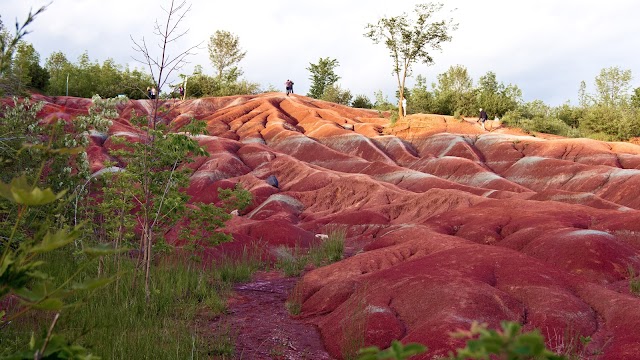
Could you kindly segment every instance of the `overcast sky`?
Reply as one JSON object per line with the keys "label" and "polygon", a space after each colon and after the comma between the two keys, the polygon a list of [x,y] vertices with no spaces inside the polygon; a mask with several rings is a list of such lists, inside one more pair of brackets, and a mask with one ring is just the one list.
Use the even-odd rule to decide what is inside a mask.
{"label": "overcast sky", "polygon": [[[407,80],[410,88],[416,75],[421,74],[431,83],[452,65],[465,65],[475,82],[488,71],[495,72],[499,81],[518,85],[522,90],[525,101],[540,99],[551,105],[558,105],[568,100],[575,104],[580,81],[585,80],[591,92],[595,77],[602,68],[616,66],[633,71],[632,87],[640,87],[640,20],[640,0],[546,0],[526,1],[504,0],[447,0],[444,14],[451,15],[459,25],[450,43],[444,43],[442,51],[433,52],[434,66],[415,66],[414,77]],[[227,30],[239,36],[241,47],[248,53],[240,65],[247,80],[260,83],[263,88],[272,85],[280,89],[288,78],[295,82],[295,93],[306,94],[310,85],[308,67],[322,56],[339,60],[339,85],[355,94],[365,94],[373,101],[373,91],[382,90],[393,102],[397,83],[391,74],[392,64],[387,49],[363,36],[367,23],[375,23],[381,17],[410,13],[415,5],[424,1],[404,0],[324,0],[320,1],[248,0],[223,1],[213,0],[192,0],[190,11],[181,26],[190,33],[169,49],[173,54],[202,42],[202,47],[182,72],[191,73],[194,65],[202,65],[206,73],[214,74],[205,44],[216,30]],[[159,6],[168,6],[170,0],[54,0],[48,9],[38,17],[26,39],[40,54],[42,64],[53,51],[61,51],[73,62],[86,50],[93,61],[111,58],[120,64],[143,67],[131,59],[136,56],[131,37],[157,43],[152,33],[154,21],[167,19]],[[50,1],[34,0],[0,0],[0,14],[6,27],[13,28],[16,18],[22,22],[31,8],[36,9]]]}

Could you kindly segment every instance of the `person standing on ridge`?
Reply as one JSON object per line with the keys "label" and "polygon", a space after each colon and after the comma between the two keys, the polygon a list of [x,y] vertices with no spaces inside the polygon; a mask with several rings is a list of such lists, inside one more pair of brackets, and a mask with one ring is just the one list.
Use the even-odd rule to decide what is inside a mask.
{"label": "person standing on ridge", "polygon": [[481,108],[480,107],[480,112],[478,122],[480,122],[483,129],[484,130],[486,130],[485,126],[485,122],[488,118],[487,113]]}
{"label": "person standing on ridge", "polygon": [[286,95],[289,96],[289,94],[293,94],[293,87],[294,83],[290,80],[288,79],[285,83],[286,91]]}
{"label": "person standing on ridge", "polygon": [[406,98],[403,97],[402,101],[403,115],[405,118],[407,114],[407,102]]}

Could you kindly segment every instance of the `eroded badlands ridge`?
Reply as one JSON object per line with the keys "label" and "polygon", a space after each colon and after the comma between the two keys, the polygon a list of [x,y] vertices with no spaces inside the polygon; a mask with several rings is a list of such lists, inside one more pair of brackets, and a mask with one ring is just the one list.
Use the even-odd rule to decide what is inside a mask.
{"label": "eroded badlands ridge", "polygon": [[[424,359],[443,354],[461,344],[447,335],[452,330],[468,328],[474,319],[496,328],[501,320],[520,321],[526,329],[539,328],[552,348],[558,348],[575,335],[592,336],[589,351],[602,352],[600,359],[640,359],[640,299],[629,293],[629,266],[640,272],[640,146],[627,143],[610,143],[584,139],[540,138],[500,128],[487,133],[470,122],[436,115],[412,115],[391,129],[377,111],[353,109],[304,97],[271,94],[192,100],[167,104],[168,112],[163,121],[178,128],[192,117],[206,121],[211,135],[197,137],[211,157],[195,159],[189,192],[195,201],[216,202],[217,187],[230,187],[239,182],[254,194],[255,202],[249,212],[233,219],[227,227],[236,240],[209,252],[231,251],[256,240],[270,247],[308,245],[329,226],[345,226],[348,230],[347,246],[354,255],[335,264],[308,272],[298,284],[291,299],[302,303],[301,317],[318,326],[328,352],[338,359],[354,337],[363,336],[366,343],[386,347],[392,339],[421,342],[430,348]],[[151,109],[149,101],[132,101],[119,108],[120,116],[106,136],[95,136],[89,151],[94,172],[107,160],[111,134],[138,137],[129,123],[132,113],[145,114]],[[87,111],[89,99],[35,97],[48,103],[41,116],[70,119]],[[279,189],[264,182],[270,174],[278,177]],[[180,245],[174,231],[168,235]]]}

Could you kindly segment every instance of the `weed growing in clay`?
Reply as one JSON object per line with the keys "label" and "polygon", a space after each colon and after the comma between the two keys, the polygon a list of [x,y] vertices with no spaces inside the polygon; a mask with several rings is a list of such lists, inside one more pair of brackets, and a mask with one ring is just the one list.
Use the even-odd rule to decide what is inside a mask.
{"label": "weed growing in clay", "polygon": [[224,284],[229,285],[251,281],[252,274],[265,267],[262,258],[262,252],[257,245],[254,245],[252,249],[250,249],[245,246],[241,255],[235,258],[231,257],[224,257],[215,267],[215,278]]}
{"label": "weed growing in clay", "polygon": [[[348,360],[358,359],[359,350],[365,346],[365,336],[367,321],[367,308],[366,299],[362,296],[352,296],[348,301],[349,309],[352,309],[351,314],[343,319],[341,323],[342,335],[343,333],[342,339],[341,350],[343,359]],[[359,293],[364,294],[367,292],[363,290]]]}
{"label": "weed growing in clay", "polygon": [[571,329],[567,329],[561,334],[554,329],[553,333],[547,330],[546,338],[550,344],[549,348],[555,353],[563,356],[568,360],[579,360],[589,358],[591,354],[587,351],[587,346],[591,343],[592,339],[590,336],[583,336]]}
{"label": "weed growing in clay", "polygon": [[303,295],[302,289],[299,283],[294,287],[287,300],[285,305],[290,315],[296,316],[300,314],[302,309]]}
{"label": "weed growing in clay", "polygon": [[329,229],[328,234],[321,237],[319,242],[310,247],[306,254],[297,246],[292,249],[284,246],[276,249],[277,257],[276,268],[282,270],[286,276],[299,276],[308,264],[312,264],[316,267],[327,265],[331,263],[339,261],[343,258],[346,235],[346,228],[340,227],[333,227]]}
{"label": "weed growing in clay", "polygon": [[310,248],[309,253],[309,257],[312,263],[317,267],[321,266],[342,260],[344,251],[344,246],[347,233],[347,229],[343,227],[332,227],[327,232],[327,238],[323,239],[322,242]]}
{"label": "weed growing in clay", "polygon": [[215,332],[212,338],[208,339],[206,345],[206,352],[209,356],[213,355],[220,359],[233,359],[235,352],[235,343],[238,335],[237,330],[227,323],[219,323],[218,329]]}
{"label": "weed growing in clay", "polygon": [[306,266],[308,260],[307,255],[303,253],[300,247],[296,245],[293,249],[285,246],[282,246],[275,249],[277,259],[275,267],[283,272],[285,276],[290,277],[299,276]]}
{"label": "weed growing in clay", "polygon": [[640,296],[640,276],[637,276],[637,275],[634,268],[630,265],[628,266],[629,280],[629,289],[631,293],[637,296]]}

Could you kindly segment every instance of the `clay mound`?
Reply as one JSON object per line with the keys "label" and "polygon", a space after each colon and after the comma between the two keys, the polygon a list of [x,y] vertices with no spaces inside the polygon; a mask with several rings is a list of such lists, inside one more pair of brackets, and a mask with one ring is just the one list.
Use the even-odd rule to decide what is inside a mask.
{"label": "clay mound", "polygon": [[[473,320],[486,322],[495,328],[504,319],[525,323],[525,328],[552,329],[563,332],[570,326],[578,333],[594,334],[598,328],[595,311],[571,290],[577,281],[565,275],[560,271],[516,252],[495,247],[459,244],[449,249],[428,249],[424,254],[381,249],[354,256],[347,264],[337,264],[309,273],[296,290],[304,294],[303,315],[314,317],[325,340],[332,345],[327,349],[334,357],[343,353],[352,322],[358,319],[366,323],[365,342],[385,347],[393,338],[420,342],[434,350],[419,359],[429,359],[433,356],[445,355],[447,350],[462,344],[442,335],[460,328],[468,328]],[[397,263],[377,263],[372,268],[373,260],[393,256]]]}
{"label": "clay mound", "polygon": [[[230,221],[225,229],[236,240],[205,251],[205,258],[211,259],[260,245],[275,259],[281,246],[306,247],[317,241],[314,236],[338,225],[347,231],[346,248],[351,256],[335,264],[307,272],[290,297],[303,305],[300,317],[319,326],[326,349],[338,360],[351,350],[349,342],[364,340],[366,345],[388,346],[393,339],[423,342],[430,350],[422,359],[444,354],[460,344],[447,336],[449,331],[468,327],[475,319],[496,327],[503,320],[519,321],[527,329],[540,328],[549,346],[559,346],[558,333],[592,337],[588,352],[602,352],[600,359],[633,359],[640,351],[640,299],[629,292],[629,268],[640,274],[640,146],[633,143],[609,143],[592,140],[529,135],[487,121],[490,132],[482,130],[473,120],[436,115],[411,115],[392,126],[375,111],[351,108],[296,95],[270,94],[162,102],[163,122],[177,132],[192,118],[205,121],[210,134],[196,139],[210,154],[183,165],[193,170],[187,192],[194,202],[218,203],[217,188],[230,188],[240,183],[254,195],[253,205]],[[99,177],[106,160],[118,162],[107,150],[124,146],[113,142],[115,136],[139,142],[142,135],[130,124],[134,116],[147,116],[153,108],[150,100],[130,101],[118,107],[120,116],[107,134],[92,134],[88,151],[94,175]],[[88,111],[89,99],[35,96],[45,103],[41,118],[71,120]],[[181,246],[178,227],[168,232],[169,241]],[[277,187],[265,181],[271,175],[278,179]]]}

